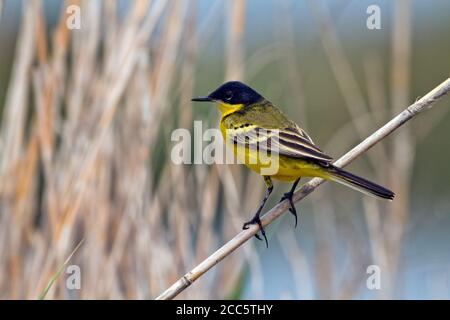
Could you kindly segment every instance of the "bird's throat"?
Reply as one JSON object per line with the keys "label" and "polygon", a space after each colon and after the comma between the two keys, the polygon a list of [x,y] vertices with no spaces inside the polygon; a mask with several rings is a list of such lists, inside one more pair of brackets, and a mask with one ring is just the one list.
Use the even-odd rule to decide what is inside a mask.
{"label": "bird's throat", "polygon": [[230,114],[235,112],[243,108],[244,106],[244,104],[230,104],[222,103],[223,102],[219,103],[219,109],[221,112],[223,117]]}

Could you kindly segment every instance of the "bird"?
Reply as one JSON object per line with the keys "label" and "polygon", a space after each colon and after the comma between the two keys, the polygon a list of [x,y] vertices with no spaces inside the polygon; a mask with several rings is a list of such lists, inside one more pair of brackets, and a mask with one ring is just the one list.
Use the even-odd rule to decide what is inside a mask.
{"label": "bird", "polygon": [[[257,224],[268,248],[267,236],[261,222],[260,216],[265,204],[273,190],[273,179],[285,182],[291,182],[292,186],[289,192],[284,193],[280,201],[289,200],[289,210],[295,218],[295,226],[297,226],[297,213],[293,200],[293,195],[301,177],[318,177],[336,182],[366,194],[384,199],[393,200],[395,195],[391,190],[333,165],[332,158],[319,149],[308,134],[301,127],[291,120],[275,105],[249,86],[239,81],[230,81],[223,84],[208,95],[191,98],[193,102],[216,102],[221,113],[220,124],[220,130],[226,146],[232,149],[240,162],[263,177],[266,187],[265,195],[252,219],[244,223],[242,229],[248,229],[250,225]],[[268,170],[268,164],[267,159],[276,161],[276,170]],[[254,235],[260,240],[262,240],[258,233]]]}

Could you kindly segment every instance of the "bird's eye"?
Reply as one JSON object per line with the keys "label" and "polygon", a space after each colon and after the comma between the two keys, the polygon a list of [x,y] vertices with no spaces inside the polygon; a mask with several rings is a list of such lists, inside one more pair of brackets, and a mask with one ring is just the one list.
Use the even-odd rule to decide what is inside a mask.
{"label": "bird's eye", "polygon": [[225,99],[227,100],[231,100],[233,96],[233,92],[231,91],[227,91],[225,94]]}

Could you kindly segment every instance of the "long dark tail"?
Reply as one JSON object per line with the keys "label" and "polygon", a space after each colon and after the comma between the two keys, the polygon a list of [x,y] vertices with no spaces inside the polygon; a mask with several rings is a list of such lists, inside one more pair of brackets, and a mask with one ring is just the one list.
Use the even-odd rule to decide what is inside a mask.
{"label": "long dark tail", "polygon": [[329,166],[327,170],[330,175],[331,180],[335,181],[342,184],[352,188],[363,193],[386,199],[393,200],[395,194],[391,191],[379,185],[360,177],[334,166]]}

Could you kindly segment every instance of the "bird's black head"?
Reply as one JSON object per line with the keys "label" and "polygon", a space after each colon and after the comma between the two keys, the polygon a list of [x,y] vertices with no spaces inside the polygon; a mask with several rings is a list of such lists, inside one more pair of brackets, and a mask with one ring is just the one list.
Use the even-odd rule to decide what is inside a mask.
{"label": "bird's black head", "polygon": [[231,105],[249,105],[259,101],[263,98],[260,94],[248,86],[238,81],[231,81],[225,83],[218,88],[207,96],[193,98],[192,101],[211,101],[218,102]]}

